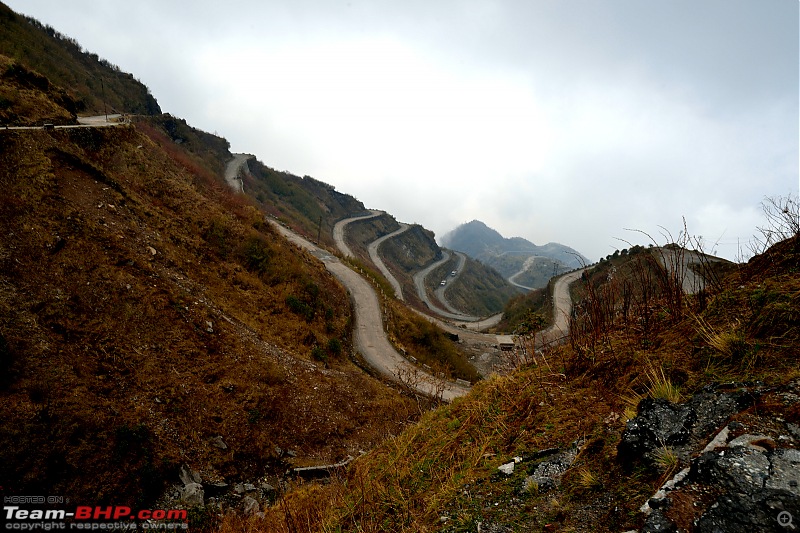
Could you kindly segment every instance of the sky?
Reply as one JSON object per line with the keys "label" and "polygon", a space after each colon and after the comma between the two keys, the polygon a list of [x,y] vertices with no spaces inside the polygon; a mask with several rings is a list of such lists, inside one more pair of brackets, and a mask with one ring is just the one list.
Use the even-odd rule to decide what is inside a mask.
{"label": "sky", "polygon": [[230,140],[232,151],[252,154],[269,167],[322,180],[405,223],[419,223],[440,237],[460,224],[479,219],[508,237],[521,236],[537,244],[560,242],[595,260],[633,244],[650,244],[645,232],[660,244],[684,231],[701,238],[704,249],[732,260],[748,258],[755,228],[766,225],[760,205],[764,198],[799,194],[799,145],[800,10],[798,0],[264,0],[136,0],[3,0],[13,9],[48,24],[147,84],[164,111]]}

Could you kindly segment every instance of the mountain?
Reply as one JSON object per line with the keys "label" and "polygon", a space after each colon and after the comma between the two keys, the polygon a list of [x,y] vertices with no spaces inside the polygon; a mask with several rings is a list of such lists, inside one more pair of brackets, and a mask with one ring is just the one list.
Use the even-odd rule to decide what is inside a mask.
{"label": "mountain", "polygon": [[[21,91],[29,90],[32,81],[41,89],[51,84],[56,86],[71,98],[73,107],[69,109],[74,120],[75,113],[91,114],[118,113],[153,115],[162,113],[158,103],[144,84],[134,78],[132,74],[121,71],[117,66],[84,49],[77,41],[34,19],[14,12],[4,4],[0,3],[0,53],[11,59],[15,64],[32,68],[39,76],[20,86]],[[14,102],[15,93],[0,94],[0,121],[17,125],[26,125],[19,120],[22,115],[29,119],[29,114],[24,112],[9,116],[8,109]],[[4,77],[12,77],[15,72],[6,70]]]}
{"label": "mountain", "polygon": [[[646,249],[593,266],[574,288],[584,293],[568,343],[520,355],[524,360],[517,372],[480,383],[463,399],[431,413],[353,464],[344,479],[291,501],[288,509],[272,514],[272,524],[287,516],[317,517],[309,529],[321,531],[476,531],[541,531],[609,532],[632,531],[778,531],[776,516],[800,513],[800,490],[797,486],[797,447],[800,442],[800,377],[797,366],[797,348],[800,343],[799,293],[800,235],[796,234],[743,265],[707,264],[708,268],[724,267],[705,294],[677,299],[668,278],[661,278],[653,251]],[[620,280],[622,264],[632,277]],[[743,470],[758,472],[758,476],[738,475]]]}
{"label": "mountain", "polygon": [[497,231],[477,219],[453,229],[441,238],[442,245],[447,248],[463,252],[473,258],[494,268],[507,278],[512,278],[515,283],[525,286],[524,280],[534,288],[543,287],[551,276],[589,264],[589,260],[574,249],[558,243],[550,243],[540,246],[520,237],[505,238]]}
{"label": "mountain", "polygon": [[[132,123],[109,127],[0,130],[0,368],[0,481],[4,494],[57,494],[93,504],[152,506],[184,465],[203,473],[204,479],[252,482],[266,478],[274,485],[292,463],[332,463],[371,448],[418,416],[418,403],[372,377],[351,361],[353,315],[347,293],[323,266],[287,242],[265,223],[259,205],[231,192],[222,178],[225,164],[231,157],[226,139],[203,132],[170,115],[133,117]],[[50,37],[40,27],[0,6],[5,44],[13,27],[13,45],[0,48],[0,103],[20,125],[59,118],[68,124],[80,108],[93,110],[100,100],[88,85],[55,83],[63,70],[37,54],[30,64],[3,54],[41,45],[68,63],[74,79],[87,79],[95,72],[110,80],[118,74],[109,64],[74,57],[75,47],[68,39]],[[120,85],[106,84],[106,97],[130,112],[147,103],[144,87],[119,77]],[[142,93],[137,105],[128,90]],[[309,181],[308,189],[327,189]]]}

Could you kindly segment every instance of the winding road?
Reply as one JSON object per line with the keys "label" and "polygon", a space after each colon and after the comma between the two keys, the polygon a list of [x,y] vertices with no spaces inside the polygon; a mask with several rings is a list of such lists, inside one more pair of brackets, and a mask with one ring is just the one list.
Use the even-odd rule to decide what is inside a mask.
{"label": "winding road", "polygon": [[333,231],[333,237],[336,245],[340,252],[346,257],[354,257],[354,255],[346,243],[345,238],[345,230],[347,226],[354,221],[363,220],[376,217],[385,214],[385,212],[377,210],[371,210],[369,214],[352,217],[338,221],[334,226]]}
{"label": "winding road", "polygon": [[248,160],[254,158],[254,156],[247,154],[233,154],[233,159],[229,161],[226,166],[225,179],[227,183],[235,192],[239,193],[244,192],[241,176],[242,171],[245,165]]}
{"label": "winding road", "polygon": [[399,223],[401,228],[389,234],[383,236],[368,244],[368,251],[370,258],[384,276],[389,282],[395,290],[395,294],[398,300],[404,301],[401,285],[389,270],[378,254],[378,249],[381,244],[387,240],[399,235],[403,233],[409,229],[409,225],[403,223]]}
{"label": "winding road", "polygon": [[392,380],[413,388],[419,392],[431,396],[440,396],[443,400],[450,401],[457,397],[467,394],[470,388],[435,377],[419,369],[397,352],[387,339],[383,327],[379,300],[372,286],[362,277],[341,262],[338,258],[301,237],[273,220],[267,220],[288,240],[318,258],[333,275],[348,289],[355,308],[355,319],[354,338],[356,348],[368,364],[382,375]]}
{"label": "winding road", "polygon": [[537,256],[531,256],[525,260],[520,271],[517,272],[508,278],[507,277],[507,281],[511,284],[515,286],[529,291],[531,290],[535,290],[534,288],[517,283],[515,279],[526,272],[531,266],[536,257]]}
{"label": "winding road", "polygon": [[431,311],[442,317],[454,320],[464,321],[468,321],[472,318],[476,321],[478,317],[471,317],[449,307],[450,310],[444,310],[435,305],[428,296],[425,286],[425,280],[433,271],[445,263],[450,260],[450,253],[442,249],[442,258],[413,275],[413,280],[419,297]]}
{"label": "winding road", "polygon": [[569,286],[580,277],[586,269],[584,268],[563,275],[556,280],[553,291],[553,306],[554,320],[552,325],[540,333],[542,344],[548,344],[557,341],[567,336],[569,331],[569,320],[572,309],[572,301],[569,292]]}

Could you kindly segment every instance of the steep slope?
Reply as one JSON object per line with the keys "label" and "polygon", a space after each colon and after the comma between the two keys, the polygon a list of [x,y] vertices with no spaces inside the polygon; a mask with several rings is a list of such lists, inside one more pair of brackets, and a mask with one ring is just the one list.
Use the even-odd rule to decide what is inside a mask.
{"label": "steep slope", "polygon": [[72,124],[76,122],[77,103],[63,90],[51,84],[48,79],[5,56],[0,54],[0,124],[6,125],[25,126],[41,125],[45,123],[59,124]]}
{"label": "steep slope", "polygon": [[[226,141],[192,129],[166,115],[130,126],[60,130],[0,131],[0,308],[0,363],[1,371],[0,485],[11,494],[57,493],[89,504],[142,505],[153,502],[185,462],[213,481],[248,481],[284,473],[288,462],[331,462],[370,447],[401,428],[413,414],[411,403],[349,362],[352,317],[347,295],[331,275],[272,231],[257,208],[229,193],[218,171],[228,156]],[[289,460],[281,450],[294,449],[298,457]],[[39,90],[36,99],[49,100],[51,92]]]}
{"label": "steep slope", "polygon": [[[517,373],[477,384],[469,396],[424,416],[419,423],[353,464],[345,483],[305,488],[290,498],[291,515],[310,519],[311,529],[419,531],[630,531],[779,531],[778,515],[800,511],[796,461],[800,438],[800,375],[795,360],[800,337],[800,277],[796,267],[800,250],[800,236],[795,235],[719,281],[705,300],[689,295],[682,303],[681,316],[661,312],[644,333],[635,320],[627,324],[606,319],[605,341],[593,347],[581,333],[569,344],[528,358]],[[675,489],[650,499],[663,484],[681,471]],[[670,296],[662,294],[650,303],[666,310]]]}
{"label": "steep slope", "polygon": [[5,5],[0,2],[0,53],[9,57],[23,65],[30,66],[53,84],[66,91],[75,101],[75,112],[84,114],[123,113],[152,115],[161,113],[159,105],[148,89],[131,74],[123,72],[116,66],[94,54],[84,50],[79,43],[54,29],[35,20],[15,13]]}
{"label": "steep slope", "polygon": [[254,199],[263,210],[288,223],[301,233],[316,241],[330,245],[334,245],[332,234],[334,224],[341,219],[366,212],[364,205],[352,196],[336,191],[333,186],[308,176],[299,177],[287,172],[276,171],[255,159],[251,159],[246,163],[247,169],[242,178],[242,186],[246,195]]}

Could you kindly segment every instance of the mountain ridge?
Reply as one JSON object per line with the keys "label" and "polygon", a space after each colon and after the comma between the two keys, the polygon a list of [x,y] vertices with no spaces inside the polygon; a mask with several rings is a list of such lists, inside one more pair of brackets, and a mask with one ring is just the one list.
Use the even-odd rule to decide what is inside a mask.
{"label": "mountain ridge", "polygon": [[459,226],[442,237],[441,242],[444,247],[465,253],[472,258],[493,268],[499,272],[511,283],[519,287],[528,289],[544,287],[551,277],[588,264],[589,260],[571,247],[555,242],[551,242],[544,245],[537,245],[521,237],[505,237],[496,230],[477,219]]}

